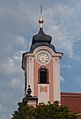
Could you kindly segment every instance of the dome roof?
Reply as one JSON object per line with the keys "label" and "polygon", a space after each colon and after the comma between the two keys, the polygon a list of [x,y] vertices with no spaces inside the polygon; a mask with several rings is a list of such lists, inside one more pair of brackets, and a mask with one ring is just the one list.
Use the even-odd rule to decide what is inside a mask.
{"label": "dome roof", "polygon": [[39,20],[40,29],[38,33],[39,34],[34,35],[32,39],[32,44],[31,45],[30,52],[33,52],[34,49],[41,46],[45,46],[49,47],[55,51],[56,53],[55,48],[51,43],[52,39],[53,38],[49,35],[45,34],[42,27],[43,25],[43,20],[41,16]]}
{"label": "dome roof", "polygon": [[50,44],[52,39],[52,37],[48,35],[47,35],[44,33],[42,28],[40,28],[39,32],[37,32],[39,33],[33,36],[32,45],[36,43],[41,43],[39,42],[44,43],[45,42]]}

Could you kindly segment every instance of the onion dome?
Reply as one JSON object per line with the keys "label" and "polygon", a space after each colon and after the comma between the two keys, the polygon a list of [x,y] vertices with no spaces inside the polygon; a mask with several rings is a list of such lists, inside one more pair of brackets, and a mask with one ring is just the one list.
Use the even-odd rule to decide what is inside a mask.
{"label": "onion dome", "polygon": [[40,29],[38,33],[39,34],[34,35],[32,39],[32,44],[30,50],[30,52],[34,52],[33,51],[36,47],[43,46],[47,46],[51,48],[55,51],[55,49],[53,45],[51,45],[52,37],[51,36],[44,33],[43,28],[43,21],[42,17],[40,17],[39,22]]}

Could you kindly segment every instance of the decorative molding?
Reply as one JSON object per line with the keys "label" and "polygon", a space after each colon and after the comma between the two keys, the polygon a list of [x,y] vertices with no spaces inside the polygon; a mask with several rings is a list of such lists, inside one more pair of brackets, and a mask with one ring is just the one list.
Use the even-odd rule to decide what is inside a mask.
{"label": "decorative molding", "polygon": [[43,87],[44,86],[40,86],[40,94],[42,92],[46,92],[47,94],[47,86]]}

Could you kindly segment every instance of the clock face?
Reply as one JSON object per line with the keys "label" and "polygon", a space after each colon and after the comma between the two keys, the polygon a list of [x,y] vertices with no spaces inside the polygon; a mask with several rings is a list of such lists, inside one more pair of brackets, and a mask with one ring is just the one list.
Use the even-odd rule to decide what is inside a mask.
{"label": "clock face", "polygon": [[37,60],[40,64],[44,64],[48,63],[49,59],[49,55],[47,53],[43,52],[39,54],[38,53]]}

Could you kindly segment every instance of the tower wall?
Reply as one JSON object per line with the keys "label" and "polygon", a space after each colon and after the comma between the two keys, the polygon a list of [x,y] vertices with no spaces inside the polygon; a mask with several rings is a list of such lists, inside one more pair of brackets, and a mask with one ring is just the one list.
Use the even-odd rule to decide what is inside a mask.
{"label": "tower wall", "polygon": [[[25,54],[25,58],[26,60],[25,60],[26,69],[25,70],[26,71],[25,79],[27,79],[26,83],[27,82],[26,87],[28,87],[29,84],[31,86],[31,89],[32,89],[32,95],[37,96],[38,97],[38,101],[40,103],[41,102],[47,103],[49,100],[50,102],[54,102],[55,100],[60,101],[60,59],[62,57],[62,53],[56,53],[52,49],[46,46],[42,46],[35,49],[33,53],[27,53],[27,54]],[[39,70],[40,68],[46,68],[48,70],[48,80],[49,80],[47,83],[39,83]],[[42,59],[41,62],[39,62],[39,59],[37,59],[39,55],[40,56],[40,60],[42,58],[46,59],[46,62],[42,64],[41,62],[43,61],[44,62],[44,60]],[[44,55],[46,55],[47,53],[48,57],[47,56],[45,57],[45,56],[41,56],[42,55],[41,53],[43,53]],[[49,59],[46,59],[47,58],[49,57]],[[49,60],[47,61],[47,60]]]}

